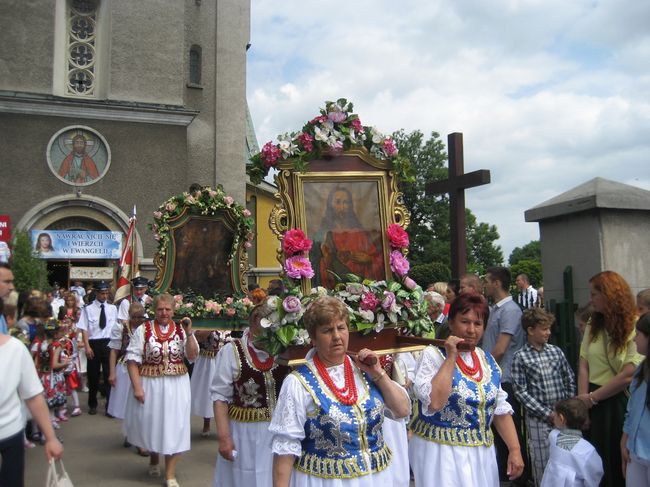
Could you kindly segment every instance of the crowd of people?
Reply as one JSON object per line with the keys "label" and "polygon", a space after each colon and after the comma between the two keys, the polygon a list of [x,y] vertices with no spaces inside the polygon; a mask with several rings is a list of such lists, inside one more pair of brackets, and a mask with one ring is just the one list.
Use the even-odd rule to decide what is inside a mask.
{"label": "crowd of people", "polygon": [[[96,282],[91,293],[56,288],[49,296],[36,293],[23,299],[19,321],[8,297],[14,286],[10,267],[0,263],[0,373],[8,379],[0,382],[0,485],[23,486],[24,449],[42,442],[48,461],[64,454],[55,430],[83,411],[94,416],[103,396],[106,416],[122,419],[124,442],[149,459],[147,472],[152,478],[163,477],[166,487],[179,487],[175,472],[182,453],[190,450],[190,416],[203,417],[202,436],[210,436],[213,421],[218,443],[212,486],[345,487],[429,485],[496,486],[507,480],[516,485],[555,486],[641,486],[650,484],[650,366],[646,359],[650,326],[650,290],[640,292],[636,300],[624,279],[613,271],[600,272],[590,280],[590,305],[576,310],[580,341],[580,363],[571,365],[560,348],[548,343],[555,318],[542,305],[541,292],[532,288],[526,276],[516,276],[516,292],[511,292],[512,277],[506,267],[490,267],[483,278],[469,273],[457,281],[431,284],[424,295],[439,345],[380,357],[368,348],[350,353],[349,310],[338,298],[323,296],[310,303],[302,319],[313,346],[304,364],[293,369],[278,363],[256,341],[265,320],[273,311],[265,298],[268,293],[282,293],[281,282],[250,293],[254,306],[243,334],[193,329],[189,317],[174,321],[175,297],[164,293],[149,297],[145,278],[132,280],[133,295],[113,305],[110,283]],[[87,405],[81,405],[79,394],[87,384]]]}

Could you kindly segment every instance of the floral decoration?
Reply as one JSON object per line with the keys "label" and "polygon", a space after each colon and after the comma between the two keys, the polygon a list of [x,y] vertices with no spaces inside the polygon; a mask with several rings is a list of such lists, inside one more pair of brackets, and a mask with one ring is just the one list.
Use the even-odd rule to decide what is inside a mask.
{"label": "floral decoration", "polygon": [[231,211],[237,219],[237,229],[234,234],[233,243],[229,256],[229,263],[231,262],[241,242],[244,242],[244,250],[250,247],[254,236],[253,229],[255,223],[250,211],[235,201],[233,197],[226,194],[221,185],[216,188],[206,187],[192,193],[184,192],[168,199],[153,213],[154,223],[149,225],[150,229],[154,232],[154,239],[158,241],[157,251],[159,255],[164,256],[168,249],[171,237],[170,222],[182,214],[187,209],[191,214],[213,216],[224,210]]}
{"label": "floral decoration", "polygon": [[328,290],[323,287],[312,288],[308,295],[303,295],[301,287],[301,279],[313,277],[313,271],[307,254],[313,244],[300,229],[289,230],[283,235],[282,246],[285,258],[284,267],[284,292],[279,296],[269,296],[264,304],[267,308],[266,317],[261,320],[262,334],[258,341],[271,355],[278,355],[291,345],[305,345],[311,342],[302,322],[302,317],[309,304],[318,297],[326,295],[335,296],[344,302],[348,308],[351,330],[366,333],[379,332],[387,325],[400,326],[408,333],[420,336],[431,331],[433,325],[427,314],[427,306],[422,289],[408,276],[409,264],[404,254],[409,240],[396,227],[403,231],[399,225],[391,225],[388,231],[391,244],[391,268],[396,279],[385,281],[364,280],[353,274],[336,276],[337,284],[333,290]]}
{"label": "floral decoration", "polygon": [[[174,299],[174,315],[177,316],[189,317],[195,319],[230,319],[239,321],[248,319],[250,312],[254,306],[253,301],[247,297],[238,298],[234,297],[221,297],[217,295],[207,298],[197,293],[190,289],[183,292],[175,291],[170,291]],[[153,305],[151,304],[148,313],[150,316],[154,315]]]}
{"label": "floral decoration", "polygon": [[373,127],[363,126],[357,114],[352,113],[354,105],[342,97],[335,102],[325,101],[325,107],[320,110],[320,114],[305,124],[300,132],[286,133],[277,137],[277,144],[270,141],[265,144],[259,153],[251,157],[247,171],[253,184],[259,184],[272,168],[276,167],[280,161],[292,160],[294,170],[303,172],[310,160],[320,158],[323,154],[336,155],[354,147],[364,147],[377,159],[390,161],[393,170],[398,178],[406,182],[414,181],[414,172],[408,159],[400,155],[393,139],[383,134]]}

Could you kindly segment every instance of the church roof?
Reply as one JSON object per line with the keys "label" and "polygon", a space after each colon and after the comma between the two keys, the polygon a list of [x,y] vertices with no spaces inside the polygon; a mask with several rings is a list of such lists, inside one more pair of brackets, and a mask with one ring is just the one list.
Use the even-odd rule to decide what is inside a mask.
{"label": "church roof", "polygon": [[602,208],[632,210],[650,210],[650,191],[636,187],[602,178],[596,177],[568,191],[535,206],[525,211],[525,222],[534,222],[597,208]]}

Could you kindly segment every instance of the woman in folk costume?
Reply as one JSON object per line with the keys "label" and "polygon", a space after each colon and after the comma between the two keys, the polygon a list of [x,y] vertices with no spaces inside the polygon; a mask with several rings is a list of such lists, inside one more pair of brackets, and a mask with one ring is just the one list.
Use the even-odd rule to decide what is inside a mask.
{"label": "woman in folk costume", "polygon": [[[118,321],[111,330],[109,365],[109,382],[112,388],[107,413],[116,418],[124,420],[126,416],[127,401],[132,392],[131,382],[128,372],[125,357],[132,335],[145,319],[145,308],[139,303],[133,303],[128,307],[128,321]],[[128,447],[130,444],[127,439],[126,426],[123,422],[124,447]],[[148,456],[148,452],[137,446],[138,452],[141,456]]]}
{"label": "woman in folk costume", "polygon": [[272,356],[254,346],[254,340],[261,330],[260,321],[273,310],[263,303],[254,307],[249,316],[249,327],[244,333],[241,339],[233,339],[220,350],[217,357],[217,369],[210,389],[214,405],[214,413],[219,443],[219,452],[213,486],[225,487],[254,486],[272,486],[272,454],[269,449],[271,438],[268,428],[277,400],[278,392],[290,368],[276,364]]}
{"label": "woman in folk costume", "polygon": [[490,427],[492,423],[509,448],[508,473],[511,480],[522,475],[524,465],[512,417],[513,410],[506,400],[507,395],[500,387],[500,369],[492,356],[478,348],[462,353],[456,346],[462,342],[476,347],[483,334],[489,311],[485,298],[478,294],[466,293],[456,298],[450,307],[449,320],[450,335],[446,340],[444,349],[429,346],[423,352],[418,363],[413,389],[418,400],[418,410],[411,424],[413,434],[409,446],[409,455],[416,485],[431,485],[433,478],[439,485],[499,487],[499,479],[493,437]]}
{"label": "woman in folk costume", "polygon": [[374,352],[367,349],[360,350],[354,364],[347,354],[349,335],[349,313],[344,303],[333,297],[321,297],[311,303],[302,319],[315,348],[307,356],[307,363],[289,375],[283,384],[270,428],[273,435],[272,450],[274,454],[273,474],[275,487],[299,486],[322,487],[392,487],[394,483],[393,474],[389,468],[393,455],[383,438],[383,422],[385,414],[397,418],[407,417],[411,408],[407,392],[392,380],[382,368]]}
{"label": "woman in folk costume", "polygon": [[190,380],[191,386],[191,411],[193,415],[202,417],[204,421],[201,436],[208,437],[210,433],[210,421],[214,416],[214,409],[210,391],[210,387],[216,370],[217,354],[226,342],[230,340],[230,332],[223,330],[216,330],[212,331],[202,330],[194,332],[199,344],[199,356],[194,365],[192,375]]}
{"label": "woman in folk costume", "polygon": [[173,321],[174,298],[169,294],[165,293],[157,296],[154,302],[155,320],[146,321],[135,330],[128,346],[126,356],[127,365],[134,392],[127,400],[125,427],[131,443],[150,452],[149,476],[159,476],[159,454],[165,455],[165,469],[166,487],[179,487],[176,477],[176,466],[180,453],[190,450],[190,384],[184,357],[193,362],[198,355],[198,344],[191,330],[191,319],[183,318],[179,324]]}
{"label": "woman in folk costume", "polygon": [[43,386],[45,398],[50,412],[50,417],[52,424],[55,429],[59,428],[58,422],[61,417],[57,418],[55,414],[58,409],[64,407],[67,401],[66,390],[66,385],[63,371],[72,360],[63,356],[61,352],[61,347],[59,339],[59,333],[60,327],[56,319],[50,319],[44,326],[46,339],[39,343],[36,350],[36,354],[35,365]]}

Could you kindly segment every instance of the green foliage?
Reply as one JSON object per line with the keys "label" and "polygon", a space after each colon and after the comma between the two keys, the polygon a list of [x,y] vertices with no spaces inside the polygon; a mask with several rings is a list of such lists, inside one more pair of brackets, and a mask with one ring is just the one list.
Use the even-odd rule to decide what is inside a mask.
{"label": "green foliage", "polygon": [[[419,265],[434,262],[446,266],[448,271],[451,264],[450,248],[449,195],[428,196],[425,190],[427,183],[448,178],[447,157],[444,145],[437,132],[432,132],[427,140],[420,130],[406,134],[403,129],[392,134],[401,156],[409,158],[415,172],[415,181],[411,183],[400,182],[399,189],[403,193],[405,204],[411,213],[411,222],[407,230],[410,239],[409,256],[411,263],[411,270]],[[501,265],[503,261],[502,249],[494,243],[499,237],[496,226],[478,222],[470,210],[466,209],[468,257],[467,255],[468,270],[482,273],[486,267],[493,265]],[[425,274],[422,279],[429,279]],[[420,284],[427,285],[423,280]]]}
{"label": "green foliage", "polygon": [[28,232],[24,231],[17,231],[14,235],[12,242],[12,252],[11,265],[15,280],[14,284],[17,292],[28,291],[34,289],[44,291],[49,288],[48,277],[47,264],[45,260],[39,258],[37,253],[34,250]]}
{"label": "green foliage", "polygon": [[448,265],[438,262],[433,262],[429,263],[420,264],[410,267],[409,276],[422,287],[426,288],[429,284],[440,281],[449,281],[451,277],[451,272]]}
{"label": "green foliage", "polygon": [[514,264],[510,268],[513,279],[513,283],[517,275],[521,274],[525,274],[529,277],[530,284],[537,288],[543,284],[542,269],[541,263],[539,260],[527,259],[523,259]]}
{"label": "green foliage", "polygon": [[522,247],[517,247],[513,249],[509,257],[509,265],[513,265],[517,263],[522,260],[532,260],[541,261],[541,245],[539,240],[535,240],[530,242]]}

